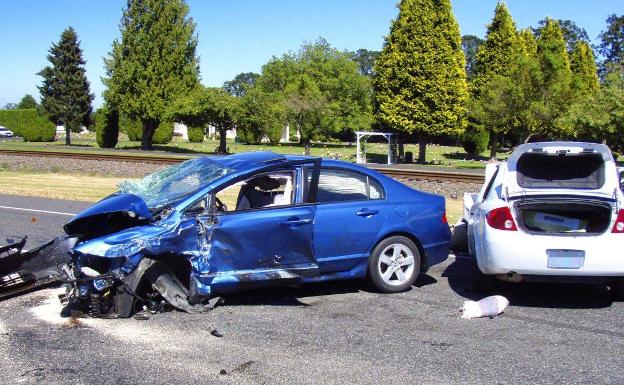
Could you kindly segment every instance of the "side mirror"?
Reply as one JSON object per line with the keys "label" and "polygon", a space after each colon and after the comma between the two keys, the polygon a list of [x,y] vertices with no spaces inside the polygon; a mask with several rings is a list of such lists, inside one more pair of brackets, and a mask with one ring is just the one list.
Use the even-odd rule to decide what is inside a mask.
{"label": "side mirror", "polygon": [[621,171],[619,174],[619,181],[620,189],[624,191],[624,171]]}

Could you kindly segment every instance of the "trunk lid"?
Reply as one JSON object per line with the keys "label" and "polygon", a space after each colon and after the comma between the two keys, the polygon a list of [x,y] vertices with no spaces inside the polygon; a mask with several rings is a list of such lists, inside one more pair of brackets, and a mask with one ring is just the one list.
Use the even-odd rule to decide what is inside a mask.
{"label": "trunk lid", "polygon": [[610,201],[617,200],[619,185],[618,175],[615,163],[608,147],[601,144],[577,142],[549,142],[545,143],[531,143],[518,146],[507,161],[507,173],[506,194],[509,199],[516,199],[524,197],[553,196],[551,195],[593,197]]}

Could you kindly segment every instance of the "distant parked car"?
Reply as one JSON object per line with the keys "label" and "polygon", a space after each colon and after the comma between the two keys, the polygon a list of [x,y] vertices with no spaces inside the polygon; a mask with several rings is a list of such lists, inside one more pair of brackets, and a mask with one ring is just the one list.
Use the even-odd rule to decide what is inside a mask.
{"label": "distant parked car", "polygon": [[506,162],[488,165],[485,182],[480,192],[464,195],[464,220],[467,225],[467,245],[478,266],[477,276],[488,281],[494,276],[512,281],[588,281],[608,284],[615,296],[621,299],[624,293],[624,253],[621,248],[624,243],[624,200],[620,185],[620,177],[609,148],[601,144],[570,142],[527,143],[518,147]]}
{"label": "distant parked car", "polygon": [[[96,316],[113,312],[127,317],[136,309],[153,302],[158,304],[163,298],[173,306],[186,311],[200,311],[204,301],[221,293],[267,284],[319,282],[341,279],[368,278],[378,290],[389,293],[407,290],[424,270],[447,259],[450,242],[450,232],[445,213],[444,197],[418,191],[373,170],[346,162],[310,157],[281,155],[268,152],[253,152],[217,158],[196,158],[160,171],[137,182],[126,182],[120,185],[120,191],[102,200],[76,216],[63,227],[74,244],[59,252],[51,251],[60,241],[13,259],[17,263],[0,265],[0,280],[27,269],[21,263],[37,267],[39,276],[48,281],[59,274],[41,267],[47,263],[53,270],[60,266],[68,286],[68,301]],[[49,259],[49,254],[62,256],[61,260]]]}
{"label": "distant parked car", "polygon": [[14,136],[13,132],[2,126],[0,126],[0,138],[10,138]]}

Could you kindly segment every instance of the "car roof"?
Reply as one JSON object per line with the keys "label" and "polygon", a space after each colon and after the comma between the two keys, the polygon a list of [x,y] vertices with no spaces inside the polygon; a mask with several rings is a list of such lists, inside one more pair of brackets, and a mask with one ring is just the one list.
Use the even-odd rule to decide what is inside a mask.
{"label": "car roof", "polygon": [[233,169],[238,173],[260,168],[264,167],[270,164],[276,164],[284,162],[297,161],[302,161],[318,159],[322,159],[322,166],[329,167],[336,167],[345,168],[376,175],[377,173],[370,169],[353,163],[339,160],[309,156],[297,155],[279,154],[269,151],[260,151],[256,152],[250,152],[218,157],[211,157],[211,159],[225,167]]}
{"label": "car roof", "polygon": [[314,157],[278,154],[273,152],[265,151],[259,151],[257,152],[249,152],[243,153],[220,157],[210,158],[225,167],[233,169],[237,171],[243,171],[265,166],[269,164],[292,161],[317,159]]}

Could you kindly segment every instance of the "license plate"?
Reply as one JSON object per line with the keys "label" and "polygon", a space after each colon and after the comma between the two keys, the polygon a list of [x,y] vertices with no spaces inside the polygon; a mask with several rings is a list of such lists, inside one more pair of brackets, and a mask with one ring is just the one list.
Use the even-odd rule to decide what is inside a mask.
{"label": "license plate", "polygon": [[554,269],[579,269],[583,267],[585,255],[585,251],[581,250],[567,250],[556,249],[552,250],[547,250],[547,267]]}

